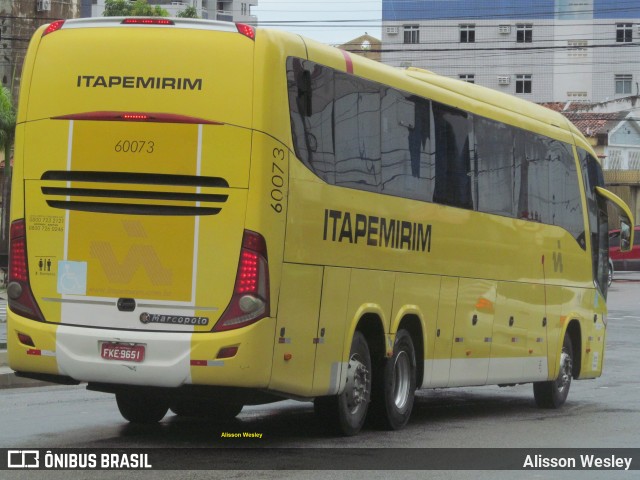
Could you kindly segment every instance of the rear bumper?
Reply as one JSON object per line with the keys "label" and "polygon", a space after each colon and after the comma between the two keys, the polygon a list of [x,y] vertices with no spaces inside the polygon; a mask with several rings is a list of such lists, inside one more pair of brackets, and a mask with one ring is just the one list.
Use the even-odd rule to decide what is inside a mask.
{"label": "rear bumper", "polygon": [[[235,387],[266,388],[270,380],[275,323],[275,319],[267,318],[247,327],[232,331],[215,333],[129,331],[50,324],[27,319],[9,311],[7,321],[8,358],[10,367],[18,372],[55,375],[82,382],[163,387],[173,388],[191,384]],[[135,362],[119,360],[106,360],[101,357],[100,344],[106,342],[137,344],[145,346],[145,356],[143,362]],[[230,358],[217,359],[218,352],[228,346],[239,346],[236,355]],[[18,339],[17,332],[29,335],[35,346],[24,345]]]}

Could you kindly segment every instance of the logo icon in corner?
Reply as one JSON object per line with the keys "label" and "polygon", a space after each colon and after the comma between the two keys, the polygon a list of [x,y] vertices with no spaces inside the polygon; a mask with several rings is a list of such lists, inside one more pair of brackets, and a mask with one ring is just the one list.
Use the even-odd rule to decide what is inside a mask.
{"label": "logo icon in corner", "polygon": [[37,450],[8,450],[7,464],[8,468],[39,468],[39,458],[40,452]]}
{"label": "logo icon in corner", "polygon": [[146,324],[152,323],[161,324],[183,325],[192,326],[205,326],[209,324],[209,317],[203,317],[181,316],[174,315],[153,314],[142,312],[139,318],[141,323]]}

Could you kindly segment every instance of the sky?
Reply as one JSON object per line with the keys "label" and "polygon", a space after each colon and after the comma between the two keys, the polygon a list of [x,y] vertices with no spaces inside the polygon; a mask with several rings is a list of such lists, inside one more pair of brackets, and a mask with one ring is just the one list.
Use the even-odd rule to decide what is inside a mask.
{"label": "sky", "polygon": [[258,0],[258,6],[251,9],[251,14],[257,16],[259,26],[271,27],[300,34],[326,44],[343,44],[366,33],[381,39],[381,0]]}

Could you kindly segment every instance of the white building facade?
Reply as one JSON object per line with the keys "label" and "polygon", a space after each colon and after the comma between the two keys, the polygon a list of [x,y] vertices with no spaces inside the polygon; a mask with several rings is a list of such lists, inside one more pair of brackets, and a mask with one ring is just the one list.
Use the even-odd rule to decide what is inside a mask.
{"label": "white building facade", "polygon": [[383,0],[382,62],[397,67],[411,66],[427,69],[439,74],[475,83],[536,102],[573,101],[599,102],[639,93],[640,77],[640,2],[622,2],[615,0],[468,0]]}

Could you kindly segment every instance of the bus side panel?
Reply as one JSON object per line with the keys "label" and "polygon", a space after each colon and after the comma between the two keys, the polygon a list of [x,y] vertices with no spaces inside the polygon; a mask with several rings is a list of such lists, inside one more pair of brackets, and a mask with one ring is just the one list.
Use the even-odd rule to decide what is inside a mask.
{"label": "bus side panel", "polygon": [[323,274],[323,268],[314,266],[290,264],[285,263],[282,270],[281,293],[276,329],[272,376],[269,386],[271,390],[280,391],[301,396],[309,396],[311,392],[316,350],[316,339]]}
{"label": "bus side panel", "polygon": [[583,290],[555,285],[547,285],[546,289],[547,309],[547,333],[548,355],[548,380],[556,379],[559,372],[560,353],[562,349],[563,337],[571,318],[570,316],[571,306],[576,304],[576,300]]}
{"label": "bus side panel", "polygon": [[[581,325],[581,341],[582,349],[581,354],[580,379],[586,379],[599,377],[602,373],[604,348],[606,334],[606,330],[603,318],[606,313],[606,307],[604,298],[595,289],[584,292],[580,306],[583,313]],[[574,362],[576,355],[574,352]]]}
{"label": "bus side panel", "polygon": [[[423,335],[428,338],[432,338],[435,334],[437,313],[438,297],[441,281],[441,277],[436,276],[401,273],[397,273],[393,301],[391,333],[396,333],[402,320],[407,313],[414,313],[420,317],[423,327]],[[421,361],[424,359],[415,359]]]}
{"label": "bus side panel", "polygon": [[448,385],[451,366],[451,356],[456,313],[459,279],[454,277],[442,277],[439,292],[437,316],[437,327],[432,349],[427,346],[426,351],[425,376],[422,386],[424,388],[430,387],[434,388],[439,387],[445,387]]}
{"label": "bus side panel", "polygon": [[546,344],[546,329],[543,325],[545,310],[544,286],[535,284],[511,282],[499,282],[498,287],[498,297],[492,337],[491,358],[488,383],[517,383],[522,381],[545,380],[548,374]]}
{"label": "bus side panel", "polygon": [[333,395],[338,393],[339,383],[344,365],[342,361],[342,354],[344,347],[344,332],[346,321],[351,269],[343,268],[325,267],[322,289],[322,297],[318,329],[316,355],[312,395]]}
{"label": "bus side panel", "polygon": [[454,331],[454,339],[451,356],[451,369],[448,387],[459,386],[482,385],[487,382],[491,349],[491,338],[493,327],[497,286],[496,282],[486,280],[461,278],[459,285]]}
{"label": "bus side panel", "polygon": [[545,380],[548,373],[548,347],[546,314],[545,295],[546,286],[535,284],[531,284],[527,286],[527,295],[530,300],[528,308],[527,328],[526,359],[524,366],[523,377],[526,380]]}
{"label": "bus side panel", "polygon": [[397,273],[373,270],[353,269],[352,272],[349,292],[348,313],[348,321],[345,333],[348,339],[344,346],[343,358],[348,360],[351,346],[351,337],[363,315],[370,312],[379,318],[385,333],[389,333],[392,308],[394,286]]}
{"label": "bus side panel", "polygon": [[245,228],[260,233],[266,239],[269,268],[269,280],[271,304],[271,316],[275,317],[277,313],[281,281],[287,219],[288,215],[289,183],[289,152],[284,145],[273,138],[263,133],[254,131],[252,135],[251,168],[247,205],[252,206],[246,211]]}
{"label": "bus side panel", "polygon": [[[427,358],[433,358],[433,347],[436,336],[436,330],[438,314],[438,300],[442,281],[442,277],[434,276],[398,273],[396,279],[393,303],[391,332],[396,333],[400,324],[407,314],[416,314],[422,323],[422,342],[424,346],[424,358],[416,358],[416,362],[424,365]],[[431,371],[425,368],[423,383],[431,381],[426,377],[431,375]]]}

